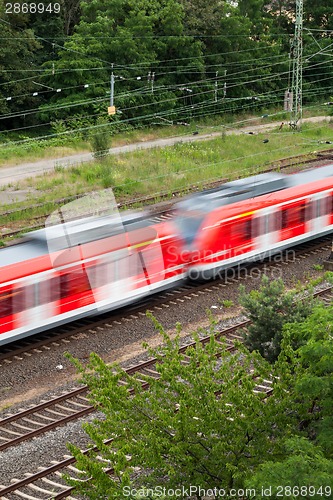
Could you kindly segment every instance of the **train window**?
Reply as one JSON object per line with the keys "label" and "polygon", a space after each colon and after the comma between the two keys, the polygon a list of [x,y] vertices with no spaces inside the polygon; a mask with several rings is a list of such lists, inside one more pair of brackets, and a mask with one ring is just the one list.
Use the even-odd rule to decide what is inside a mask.
{"label": "train window", "polygon": [[248,240],[251,239],[252,235],[252,220],[250,219],[251,220],[244,221],[244,229],[243,238],[244,240]]}
{"label": "train window", "polygon": [[90,290],[90,285],[89,280],[87,274],[85,270],[81,268],[76,268],[65,274],[61,275],[60,280],[60,295],[62,299],[68,296],[86,292],[86,291]]}
{"label": "train window", "polygon": [[148,251],[148,255],[144,254],[141,252],[135,252],[129,256],[128,269],[129,275],[131,276],[135,276],[139,275],[143,272],[146,267],[146,259],[149,263],[152,257]]}
{"label": "train window", "polygon": [[29,286],[17,288],[18,289],[13,290],[13,314],[19,313],[26,309],[33,307],[35,303],[35,285],[29,285]]}
{"label": "train window", "polygon": [[68,274],[62,274],[60,277],[60,298],[64,298],[69,295],[70,295],[69,280]]}
{"label": "train window", "polygon": [[288,209],[283,209],[281,213],[281,228],[284,229],[288,227]]}
{"label": "train window", "polygon": [[323,215],[329,215],[333,213],[333,194],[331,194],[327,196],[322,200],[324,205]]}
{"label": "train window", "polygon": [[95,289],[106,285],[110,283],[112,278],[113,273],[112,271],[115,264],[114,262],[103,262],[93,266],[89,268],[88,272],[90,280],[91,288]]}
{"label": "train window", "polygon": [[232,234],[233,238],[234,238],[241,241],[247,241],[251,239],[252,235],[252,221],[250,218],[249,220],[241,221],[234,223],[232,230]]}
{"label": "train window", "polygon": [[0,318],[10,315],[19,313],[28,308],[33,307],[35,301],[34,290],[34,285],[31,286],[15,288],[9,291],[0,294]]}
{"label": "train window", "polygon": [[43,304],[49,302],[54,302],[60,299],[60,276],[56,276],[49,279],[39,282],[38,303]]}
{"label": "train window", "polygon": [[317,200],[316,205],[316,217],[320,217],[325,214],[328,213],[329,213],[329,205],[327,202],[330,200],[326,200],[322,198],[323,199]]}
{"label": "train window", "polygon": [[86,291],[90,290],[90,284],[87,275],[86,271],[82,269],[79,269],[69,274],[70,289],[71,293],[71,294],[75,294],[82,293]]}
{"label": "train window", "polygon": [[12,299],[12,293],[13,292],[9,291],[8,292],[4,292],[0,293],[0,318],[2,318],[7,316],[13,314]]}
{"label": "train window", "polygon": [[304,217],[304,221],[308,221],[313,219],[313,215],[314,211],[313,203],[311,200],[310,202],[306,202],[305,207]]}
{"label": "train window", "polygon": [[282,220],[281,225],[282,229],[297,225],[302,224],[305,222],[305,202],[300,205],[293,206],[286,208],[285,207],[282,211],[282,216],[281,214]]}
{"label": "train window", "polygon": [[306,216],[306,207],[305,203],[301,203],[303,204],[299,206],[299,221],[302,225],[304,223],[306,219],[305,214]]}
{"label": "train window", "polygon": [[204,213],[201,213],[194,211],[195,215],[191,216],[190,215],[184,216],[180,216],[174,220],[182,237],[186,244],[191,244],[194,240],[197,234],[202,222],[204,218]]}
{"label": "train window", "polygon": [[282,223],[282,212],[279,210],[269,215],[269,232],[273,232],[278,231],[281,229]]}
{"label": "train window", "polygon": [[266,224],[266,218],[264,217],[254,217],[252,220],[252,237],[254,238],[258,237],[265,232],[266,232],[265,226]]}

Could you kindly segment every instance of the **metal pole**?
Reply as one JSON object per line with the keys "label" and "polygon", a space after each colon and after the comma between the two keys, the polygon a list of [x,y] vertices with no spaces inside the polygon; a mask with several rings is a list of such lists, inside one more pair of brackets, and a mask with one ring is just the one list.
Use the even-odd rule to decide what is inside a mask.
{"label": "metal pole", "polygon": [[151,93],[154,93],[154,84],[155,72],[152,72],[151,77]]}
{"label": "metal pole", "polygon": [[218,75],[218,71],[216,71],[216,74],[215,89],[214,93],[215,97],[215,102],[217,102],[218,98],[217,100],[218,84],[218,80],[217,82]]}
{"label": "metal pole", "polygon": [[112,64],[112,70],[110,84],[110,106],[114,106],[114,79],[113,66],[113,62]]}
{"label": "metal pole", "polygon": [[226,79],[227,71],[226,69],[224,74],[225,80],[224,85],[223,90],[224,88],[223,94],[223,98],[225,99],[227,92],[227,84]]}
{"label": "metal pole", "polygon": [[292,103],[290,125],[293,128],[297,128],[299,122],[302,118],[302,41],[303,19],[303,0],[296,0],[296,14],[295,31],[293,45],[293,63],[292,86]]}

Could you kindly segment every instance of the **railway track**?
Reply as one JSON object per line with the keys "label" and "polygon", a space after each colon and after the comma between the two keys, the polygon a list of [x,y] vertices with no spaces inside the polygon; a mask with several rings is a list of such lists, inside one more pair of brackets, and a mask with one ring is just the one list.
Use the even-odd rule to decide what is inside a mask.
{"label": "railway track", "polygon": [[[309,154],[303,155],[298,155],[291,158],[283,158],[272,163],[270,167],[262,170],[262,174],[278,170],[283,170],[300,164],[308,167],[313,163],[320,161],[333,160],[333,149],[329,149],[313,154],[313,157],[309,158]],[[142,204],[145,206],[156,203],[157,199],[160,201],[167,201],[170,197],[170,192],[163,192],[150,196],[140,197],[133,200],[121,202],[118,205],[119,208],[129,208]],[[23,233],[43,227],[46,219],[50,213],[29,218],[32,224],[29,226],[4,232],[2,235],[3,238],[12,238]],[[49,203],[39,203],[32,206],[13,209],[0,213],[0,217],[9,217],[15,215],[15,220],[17,220],[17,215],[32,209],[38,209],[51,204]],[[82,194],[53,201],[52,210],[56,206],[60,206],[80,198],[87,193]],[[200,188],[200,190],[213,188],[218,186],[222,183],[226,182],[231,179],[224,178],[212,181],[203,184]],[[192,185],[186,191],[186,195],[198,191],[198,185]],[[179,197],[185,194],[184,189],[172,192],[172,197]]]}
{"label": "railway track", "polygon": [[62,344],[68,344],[82,334],[93,334],[99,331],[107,331],[127,321],[132,321],[146,315],[147,310],[152,312],[173,307],[182,302],[187,301],[204,294],[223,289],[229,285],[250,277],[257,277],[260,273],[271,272],[275,269],[279,272],[281,267],[289,264],[290,251],[294,249],[294,257],[296,261],[308,257],[317,253],[331,249],[331,236],[326,236],[300,245],[283,253],[282,259],[276,262],[270,259],[231,269],[225,272],[221,278],[204,283],[190,282],[183,283],[183,285],[157,294],[125,308],[94,317],[87,317],[46,331],[28,338],[0,347],[0,366],[22,360],[26,358]]}
{"label": "railway track", "polygon": [[[17,498],[24,498],[32,500],[59,500],[63,498],[75,499],[75,492],[73,487],[69,487],[63,480],[63,474],[69,475],[73,479],[78,479],[80,472],[75,466],[75,458],[71,456],[65,456],[63,461],[54,462],[48,467],[40,467],[36,473],[28,474],[22,479],[12,479],[12,484],[5,486],[0,486],[0,499],[5,500],[11,500]],[[48,419],[52,418],[54,422],[49,422],[44,428],[40,428],[12,439],[1,445],[2,450],[32,437],[32,432],[41,433],[64,424],[70,419],[81,417],[95,411],[86,398],[87,392],[87,387],[83,386],[58,397],[0,421],[0,439],[4,440],[3,435],[3,430],[14,423],[19,424],[14,428],[22,430],[26,425],[26,421],[36,421],[44,411],[49,410]],[[222,337],[226,340],[228,350],[235,350],[234,341],[243,339],[239,331],[249,325],[249,320],[244,320],[228,328],[218,329],[215,334],[217,339]],[[154,367],[157,360],[152,358],[126,369],[127,374],[137,373],[140,377],[140,373],[153,377],[159,376]],[[331,303],[333,298],[333,285],[314,293],[326,303]],[[272,389],[270,380],[266,380],[258,386],[254,390],[270,394]],[[187,349],[195,343],[189,341],[180,348],[180,352],[186,353]],[[55,418],[62,412],[66,411],[69,407],[71,414],[57,419]],[[203,344],[209,341],[210,336],[202,336],[200,340]],[[49,417],[51,408],[58,408]],[[149,386],[148,382],[143,382],[144,389]],[[112,468],[108,468],[107,472],[112,474]],[[76,404],[80,407],[74,410]],[[18,423],[24,421],[24,426]],[[105,444],[111,444],[111,440]],[[72,414],[76,412],[76,417]]]}
{"label": "railway track", "polygon": [[[0,451],[4,450],[36,436],[54,429],[59,426],[87,415],[94,411],[86,396],[87,392],[87,387],[80,387],[32,407],[19,412],[0,420]],[[217,337],[223,337],[228,343],[229,349],[233,349],[233,341],[236,339],[241,340],[241,336],[237,334],[237,330],[246,326],[250,321],[244,321],[233,326],[215,333]],[[156,359],[152,358],[148,360],[135,365],[125,370],[127,374],[142,373],[156,377],[157,373],[153,368],[156,363]],[[189,346],[194,346],[195,342],[183,346],[179,351],[184,353]],[[206,344],[210,337],[202,337],[201,342]]]}

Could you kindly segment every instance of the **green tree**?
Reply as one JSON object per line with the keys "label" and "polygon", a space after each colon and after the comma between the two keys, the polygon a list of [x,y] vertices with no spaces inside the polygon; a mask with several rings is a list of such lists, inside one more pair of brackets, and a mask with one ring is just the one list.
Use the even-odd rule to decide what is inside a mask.
{"label": "green tree", "polygon": [[296,352],[299,363],[304,371],[295,380],[295,391],[296,397],[303,398],[307,412],[302,416],[301,427],[307,437],[316,441],[324,451],[326,457],[333,459],[333,344],[332,340],[333,330],[333,308],[319,305],[309,317],[303,322],[286,325],[285,334],[289,336],[292,343],[296,346],[301,340],[303,344]]}
{"label": "green tree", "polygon": [[73,33],[76,25],[79,23],[81,14],[81,0],[61,0],[62,6],[63,25],[64,33],[66,36],[74,34]]}
{"label": "green tree", "polygon": [[[333,29],[332,9],[332,5],[330,0],[304,0],[304,16],[305,22],[307,27],[314,29],[329,30]],[[323,33],[324,37],[328,35],[328,33]]]}
{"label": "green tree", "polygon": [[333,460],[326,459],[321,449],[306,439],[301,437],[293,437],[286,441],[284,451],[286,455],[285,459],[281,461],[270,461],[260,466],[258,471],[246,483],[246,487],[255,489],[257,493],[255,498],[268,498],[276,499],[280,498],[285,499],[310,498],[318,499],[328,498],[332,498],[333,486]]}
{"label": "green tree", "polygon": [[37,73],[37,68],[35,62],[37,54],[41,46],[34,36],[34,32],[27,26],[28,19],[26,15],[18,14],[5,15],[5,2],[0,0],[0,13],[1,35],[2,41],[0,44],[0,110],[1,116],[0,128],[10,128],[20,120],[22,111],[31,106],[35,106],[38,101],[32,95],[36,88],[33,80]]}
{"label": "green tree", "polygon": [[[69,118],[72,110],[67,105],[77,102],[81,112],[94,116],[96,104],[104,102],[105,113],[107,106],[106,94],[110,88],[110,75],[113,70],[115,77],[115,106],[121,105],[122,120],[130,119],[134,116],[143,116],[149,114],[153,117],[156,112],[163,112],[168,104],[170,111],[174,108],[176,100],[175,85],[189,82],[203,70],[202,50],[201,43],[193,37],[184,35],[184,11],[177,0],[99,0],[81,2],[82,15],[74,33],[65,43],[63,49],[59,51],[59,59],[54,62],[55,74],[49,75],[49,85],[55,88],[65,86],[69,89],[53,97],[53,101],[62,105],[58,110],[50,112],[48,119]],[[153,93],[150,84],[147,80],[149,71],[155,75],[155,88]],[[90,85],[82,95],[82,84]],[[51,74],[51,62],[47,66]],[[175,70],[175,64],[180,70]]]}
{"label": "green tree", "polygon": [[240,302],[251,322],[247,330],[244,335],[245,343],[251,351],[256,350],[265,358],[270,362],[276,361],[281,351],[281,345],[283,326],[288,323],[297,322],[302,322],[312,311],[315,303],[310,294],[303,297],[301,301],[296,300],[297,291],[286,291],[285,287],[281,279],[270,281],[268,277],[264,275],[259,290],[253,290],[249,293],[246,292],[244,286],[241,287],[241,293]]}
{"label": "green tree", "polygon": [[[75,483],[87,499],[123,498],[123,486],[130,486],[134,488],[161,486],[172,488],[196,485],[206,489],[242,487],[244,481],[262,461],[281,452],[280,445],[281,437],[285,437],[292,426],[293,417],[290,413],[290,399],[289,394],[282,382],[281,374],[290,372],[282,361],[273,368],[255,353],[251,354],[240,344],[238,353],[230,352],[212,337],[208,345],[203,346],[199,341],[184,354],[179,351],[179,338],[172,342],[165,334],[161,325],[155,322],[166,344],[163,348],[148,351],[159,360],[155,367],[160,377],[127,375],[117,365],[107,366],[95,355],[91,355],[89,366],[84,367],[75,362],[82,375],[82,381],[89,385],[92,401],[104,415],[104,419],[83,426],[97,447],[91,454],[84,455],[76,447],[70,446],[71,451],[77,459],[77,466],[93,479],[86,483]],[[255,387],[273,375],[273,395],[266,399],[265,392],[255,391]],[[111,467],[112,477],[105,472],[105,467]],[[147,390],[142,390],[142,382],[150,384]],[[130,387],[133,393],[130,398],[128,393]],[[107,461],[101,462],[97,455]],[[105,440],[113,440],[106,445]]]}
{"label": "green tree", "polygon": [[[284,488],[278,498],[297,498],[301,496],[308,498],[331,498],[333,490],[333,345],[332,341],[333,327],[333,307],[326,308],[320,304],[315,307],[313,313],[301,322],[290,323],[284,326],[281,358],[285,356],[289,359],[291,371],[289,378],[289,390],[298,406],[293,409],[297,419],[297,424],[294,435],[285,441],[281,459],[271,460],[259,466],[252,477],[247,481],[246,485],[261,491],[261,487],[272,488],[271,498],[277,498],[278,486]],[[295,350],[295,345],[299,345],[301,340],[302,345]],[[288,487],[292,486],[291,493]]]}

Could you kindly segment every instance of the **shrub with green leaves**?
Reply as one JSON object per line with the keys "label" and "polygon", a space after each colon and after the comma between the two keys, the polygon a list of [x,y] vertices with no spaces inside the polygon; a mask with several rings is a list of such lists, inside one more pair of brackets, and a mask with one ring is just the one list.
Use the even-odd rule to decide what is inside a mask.
{"label": "shrub with green leaves", "polygon": [[297,291],[287,291],[281,279],[270,281],[268,277],[264,275],[259,290],[253,290],[249,293],[245,291],[245,287],[241,286],[240,302],[251,322],[247,330],[244,335],[245,343],[251,351],[257,351],[270,362],[276,361],[281,350],[281,343],[283,326],[287,323],[301,322],[312,312],[315,302],[311,294],[303,295],[302,300],[296,300]]}

